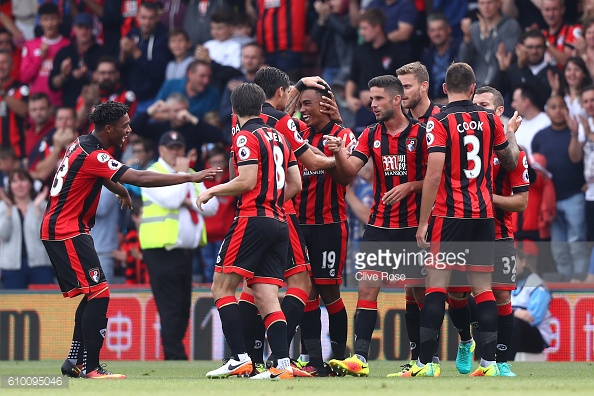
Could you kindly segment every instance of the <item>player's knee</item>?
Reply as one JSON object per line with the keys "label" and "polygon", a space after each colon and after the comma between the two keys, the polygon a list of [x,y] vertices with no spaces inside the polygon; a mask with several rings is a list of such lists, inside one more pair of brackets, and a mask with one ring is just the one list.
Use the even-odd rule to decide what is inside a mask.
{"label": "player's knee", "polygon": [[493,293],[497,304],[505,304],[511,300],[511,292],[507,290],[493,290]]}
{"label": "player's knee", "polygon": [[298,288],[304,291],[309,294],[312,287],[311,282],[309,275],[307,271],[295,274],[291,276],[286,279],[288,288]]}
{"label": "player's knee", "polygon": [[333,302],[340,298],[340,290],[339,285],[319,285],[318,288],[320,296],[326,305]]}
{"label": "player's knee", "polygon": [[358,299],[360,300],[371,301],[377,301],[377,297],[379,293],[380,289],[379,287],[369,287],[359,286],[358,291]]}

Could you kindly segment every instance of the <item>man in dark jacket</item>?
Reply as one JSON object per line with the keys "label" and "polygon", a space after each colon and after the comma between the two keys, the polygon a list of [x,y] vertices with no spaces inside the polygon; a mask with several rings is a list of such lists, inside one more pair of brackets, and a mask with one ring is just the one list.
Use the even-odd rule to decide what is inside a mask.
{"label": "man in dark jacket", "polygon": [[120,60],[122,64],[123,84],[135,93],[138,101],[137,111],[144,111],[151,104],[164,81],[167,63],[174,58],[168,47],[168,31],[160,22],[159,9],[158,3],[142,2],[138,12],[138,21],[139,27],[131,30],[126,37],[122,38],[120,44]]}

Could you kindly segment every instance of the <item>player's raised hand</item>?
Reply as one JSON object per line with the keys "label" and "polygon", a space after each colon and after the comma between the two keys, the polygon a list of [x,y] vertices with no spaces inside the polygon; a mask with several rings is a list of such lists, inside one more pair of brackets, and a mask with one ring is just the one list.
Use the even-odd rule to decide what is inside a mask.
{"label": "player's raised hand", "polygon": [[513,115],[508,122],[507,126],[507,130],[514,133],[517,132],[517,131],[521,124],[523,119],[522,118],[516,110]]}
{"label": "player's raised hand", "polygon": [[430,243],[428,242],[427,241],[427,236],[428,224],[426,223],[424,224],[419,224],[416,235],[417,244],[419,248],[426,249],[430,247]]}
{"label": "player's raised hand", "polygon": [[121,209],[124,209],[126,207],[130,208],[132,211],[133,207],[132,204],[132,200],[127,190],[126,189],[126,194],[127,195],[123,196],[119,194],[116,194],[116,196],[120,202],[121,206]]}
{"label": "player's raised hand", "polygon": [[324,135],[324,139],[327,141],[326,146],[328,149],[334,153],[338,153],[340,150],[345,149],[345,143],[343,139],[339,137],[328,135]]}
{"label": "player's raised hand", "polygon": [[330,90],[331,97],[322,96],[322,100],[320,103],[320,113],[324,113],[329,115],[332,121],[340,124],[343,122],[339,111],[338,106],[335,100],[334,94]]}
{"label": "player's raised hand", "polygon": [[222,173],[224,171],[220,168],[219,167],[215,168],[210,168],[197,172],[191,174],[192,178],[192,182],[197,183],[201,182],[205,180],[212,180],[218,173]]}
{"label": "player's raised hand", "polygon": [[210,189],[208,189],[204,191],[199,193],[196,202],[197,207],[202,211],[203,211],[202,205],[204,202],[204,204],[208,202],[212,197],[212,194],[210,193]]}

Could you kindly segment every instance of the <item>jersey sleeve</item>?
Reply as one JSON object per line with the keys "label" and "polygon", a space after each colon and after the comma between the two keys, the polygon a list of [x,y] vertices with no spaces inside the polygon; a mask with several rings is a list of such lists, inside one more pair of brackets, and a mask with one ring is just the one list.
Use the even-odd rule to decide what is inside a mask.
{"label": "jersey sleeve", "polygon": [[570,49],[574,49],[576,44],[576,41],[577,37],[583,37],[582,32],[582,28],[580,24],[568,27],[566,37],[565,35],[565,40],[564,45],[570,48]]}
{"label": "jersey sleeve", "polygon": [[445,153],[448,136],[448,134],[443,125],[443,124],[433,117],[429,117],[426,127],[426,142],[428,150],[428,154],[434,152],[440,152]]}
{"label": "jersey sleeve", "polygon": [[297,120],[294,119],[288,115],[285,116],[275,124],[275,129],[285,137],[296,156],[302,155],[308,148],[307,143],[301,136],[300,131],[298,128]]}
{"label": "jersey sleeve", "polygon": [[85,173],[98,177],[111,180],[116,183],[129,167],[116,160],[106,150],[96,150],[89,154],[84,164],[84,169]]}
{"label": "jersey sleeve", "polygon": [[372,134],[371,130],[368,126],[361,134],[353,150],[351,155],[362,160],[366,164],[371,155],[370,148],[369,140],[372,139]]}
{"label": "jersey sleeve", "polygon": [[529,190],[528,160],[525,152],[521,151],[519,155],[518,163],[516,167],[512,172],[508,173],[511,188],[514,193],[525,192]]}
{"label": "jersey sleeve", "polygon": [[234,138],[232,150],[235,154],[237,166],[259,164],[259,142],[257,137],[251,133],[243,131],[240,131]]}
{"label": "jersey sleeve", "polygon": [[505,149],[509,144],[506,137],[503,125],[498,116],[494,116],[494,121],[495,126],[494,135],[494,150],[500,150]]}

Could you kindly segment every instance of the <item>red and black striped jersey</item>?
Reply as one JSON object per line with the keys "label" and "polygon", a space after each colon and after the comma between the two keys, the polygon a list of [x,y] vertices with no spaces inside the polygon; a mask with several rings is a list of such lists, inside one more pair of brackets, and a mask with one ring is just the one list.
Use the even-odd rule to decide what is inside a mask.
{"label": "red and black striped jersey", "polygon": [[[493,194],[506,197],[516,193],[527,192],[529,187],[528,161],[524,151],[520,151],[517,167],[512,171],[507,171],[500,163],[495,154],[493,161],[493,169],[494,175]],[[512,212],[508,212],[496,207],[495,208],[495,239],[514,238],[514,230],[513,225]]]}
{"label": "red and black striped jersey", "polygon": [[[25,133],[25,129],[26,117],[20,117],[8,106],[4,97],[0,97],[0,144],[3,144],[12,146],[18,159],[26,158]],[[28,86],[18,81],[12,79],[1,88],[6,92],[5,96],[11,96],[15,99],[26,102],[28,102],[30,91]]]}
{"label": "red and black striped jersey", "polygon": [[128,167],[115,159],[104,149],[99,141],[93,134],[80,136],[69,146],[63,159],[59,166],[53,181],[48,202],[41,225],[41,240],[65,240],[85,233],[89,233],[95,222],[95,216],[104,179],[109,179],[115,182],[125,173]]}
{"label": "red and black striped jersey", "polygon": [[[295,196],[295,204],[300,224],[325,224],[346,221],[346,206],[345,199],[346,187],[334,181],[324,170],[310,171],[300,164],[300,168],[302,175],[302,191]],[[333,122],[329,122],[319,133],[310,127],[304,131],[302,137],[308,140],[310,144],[318,149],[329,157],[334,154],[326,148],[326,141],[322,136],[330,135],[342,138],[347,146],[356,141],[355,135],[351,130]]]}
{"label": "red and black striped jersey", "polygon": [[[425,113],[417,119],[419,121],[424,124],[426,124],[430,116],[432,116],[442,111],[443,110],[443,106],[437,104],[432,101],[430,101],[430,105]],[[410,110],[406,113],[408,117],[414,119]]]}
{"label": "red and black striped jersey", "polygon": [[366,128],[360,136],[352,155],[366,162],[371,158],[374,170],[374,199],[368,223],[373,226],[393,229],[418,226],[421,200],[421,194],[410,193],[407,198],[393,205],[385,205],[382,199],[385,194],[393,188],[404,183],[423,180],[426,170],[428,152],[427,147],[425,125],[412,118],[407,128],[396,135],[388,134],[383,122],[372,125]]}
{"label": "red and black striped jersey", "polygon": [[306,25],[306,3],[302,0],[256,0],[257,16],[256,30],[258,43],[264,48],[266,53],[272,53],[282,51],[288,51],[303,52],[304,46],[304,40]]}
{"label": "red and black striped jersey", "polygon": [[426,136],[429,154],[436,152],[445,153],[445,162],[441,180],[432,214],[436,216],[460,218],[493,218],[492,190],[493,162],[494,150],[504,149],[508,144],[501,121],[492,112],[474,104],[469,100],[451,102],[441,112],[429,118],[426,128]]}
{"label": "red and black striped jersey", "polygon": [[282,207],[284,202],[284,189],[288,168],[298,164],[287,140],[274,129],[267,126],[261,118],[254,118],[247,121],[233,138],[232,152],[234,153],[233,159],[236,175],[241,173],[241,166],[248,165],[258,165],[257,183],[254,189],[243,194],[239,197],[237,205],[239,217],[251,217],[255,216],[272,218],[282,221],[286,221],[285,213]]}
{"label": "red and black striped jersey", "polygon": [[[123,89],[118,85],[114,92],[110,93],[102,90],[100,92],[100,103],[104,103],[108,101],[113,101],[125,104],[129,107],[128,114],[131,120],[135,112],[137,106],[137,102],[135,94],[133,91]],[[81,109],[84,107],[84,100],[82,95],[80,95],[77,100],[75,109],[77,113]],[[88,130],[88,134],[92,132],[94,128],[94,124],[90,123]]]}
{"label": "red and black striped jersey", "polygon": [[[308,149],[307,142],[301,136],[300,132],[308,128],[303,121],[293,118],[288,114],[282,111],[276,109],[270,104],[266,102],[262,107],[262,112],[260,116],[264,123],[273,128],[287,139],[296,157],[300,156]],[[284,204],[284,209],[286,214],[296,214],[295,210],[293,200],[287,200]],[[232,131],[239,131],[236,115],[232,114]]]}

